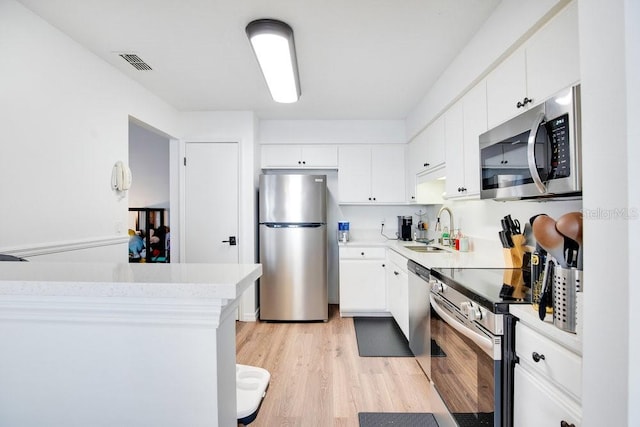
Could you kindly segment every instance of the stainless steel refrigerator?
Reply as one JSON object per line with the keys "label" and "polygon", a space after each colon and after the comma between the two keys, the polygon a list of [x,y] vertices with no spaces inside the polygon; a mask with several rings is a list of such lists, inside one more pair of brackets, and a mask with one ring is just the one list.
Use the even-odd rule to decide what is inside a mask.
{"label": "stainless steel refrigerator", "polygon": [[327,197],[326,175],[279,174],[267,175],[260,175],[259,190],[259,224],[260,260],[263,270],[259,285],[260,316],[261,320],[296,321],[328,320],[328,295],[326,201]]}

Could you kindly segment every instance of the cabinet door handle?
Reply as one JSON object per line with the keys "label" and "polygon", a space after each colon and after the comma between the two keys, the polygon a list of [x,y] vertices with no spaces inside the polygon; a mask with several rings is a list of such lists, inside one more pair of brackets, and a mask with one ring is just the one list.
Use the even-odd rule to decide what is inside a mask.
{"label": "cabinet door handle", "polygon": [[394,275],[397,275],[395,276],[399,275],[399,272],[394,270],[393,274],[394,272]]}
{"label": "cabinet door handle", "polygon": [[424,162],[423,167],[429,167],[430,164],[429,163],[425,163]]}
{"label": "cabinet door handle", "polygon": [[545,360],[545,358],[544,354],[540,354],[536,352],[533,352],[532,355],[533,360],[537,363],[541,360]]}
{"label": "cabinet door handle", "polygon": [[363,252],[361,252],[361,256],[364,256],[366,254]]}
{"label": "cabinet door handle", "polygon": [[567,421],[562,420],[560,424],[561,427],[574,427],[576,426],[572,423],[568,423]]}
{"label": "cabinet door handle", "polygon": [[302,161],[302,164],[305,165],[306,165],[306,161]]}
{"label": "cabinet door handle", "polygon": [[521,103],[520,100],[517,104],[517,108],[521,108],[525,106],[529,103],[531,103],[534,101],[526,96]]}

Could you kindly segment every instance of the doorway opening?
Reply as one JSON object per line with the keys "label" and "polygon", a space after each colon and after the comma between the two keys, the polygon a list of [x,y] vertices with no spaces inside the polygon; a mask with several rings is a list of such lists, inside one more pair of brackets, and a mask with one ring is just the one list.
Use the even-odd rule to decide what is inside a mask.
{"label": "doorway opening", "polygon": [[170,218],[171,206],[171,170],[170,166],[171,148],[171,137],[135,119],[130,117],[129,122],[129,166],[132,172],[133,182],[128,194],[129,215],[128,220],[129,246],[129,262],[158,262],[167,263],[171,261],[172,253]]}

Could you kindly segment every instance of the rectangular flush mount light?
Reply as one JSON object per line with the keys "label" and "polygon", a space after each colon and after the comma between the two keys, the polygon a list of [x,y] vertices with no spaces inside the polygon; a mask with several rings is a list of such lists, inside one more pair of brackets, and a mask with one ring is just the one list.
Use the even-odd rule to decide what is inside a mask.
{"label": "rectangular flush mount light", "polygon": [[300,98],[300,90],[297,64],[292,27],[283,22],[271,19],[261,19],[250,22],[246,28],[246,33],[249,39],[272,97],[276,102],[285,103],[294,103]]}

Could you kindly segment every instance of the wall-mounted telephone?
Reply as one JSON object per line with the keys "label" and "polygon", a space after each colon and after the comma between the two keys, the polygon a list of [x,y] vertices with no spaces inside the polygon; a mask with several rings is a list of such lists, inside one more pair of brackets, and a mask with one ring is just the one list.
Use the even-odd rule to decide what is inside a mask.
{"label": "wall-mounted telephone", "polygon": [[131,174],[129,167],[125,165],[121,161],[117,161],[114,166],[112,173],[111,185],[113,190],[120,191],[125,191],[130,188],[132,179]]}

